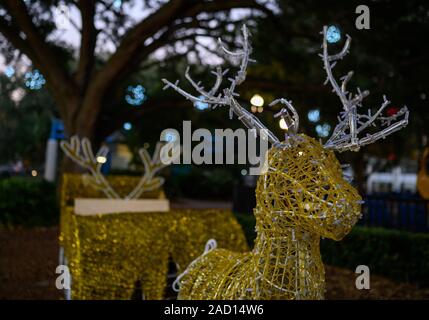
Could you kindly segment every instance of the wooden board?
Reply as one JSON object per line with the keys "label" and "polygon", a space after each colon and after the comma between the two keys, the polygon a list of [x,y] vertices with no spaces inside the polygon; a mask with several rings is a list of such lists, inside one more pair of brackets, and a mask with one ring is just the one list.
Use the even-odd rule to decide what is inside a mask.
{"label": "wooden board", "polygon": [[76,198],[74,208],[75,214],[85,216],[101,214],[108,214],[130,212],[139,212],[143,213],[148,212],[166,212],[170,210],[169,200],[165,199],[142,199],[134,200],[90,198]]}

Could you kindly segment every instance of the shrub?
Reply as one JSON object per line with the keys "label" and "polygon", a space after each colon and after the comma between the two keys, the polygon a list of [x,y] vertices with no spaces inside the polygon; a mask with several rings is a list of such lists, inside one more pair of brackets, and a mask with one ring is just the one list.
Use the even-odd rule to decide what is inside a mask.
{"label": "shrub", "polygon": [[429,285],[429,235],[422,233],[414,233],[403,231],[378,228],[363,227],[357,226],[353,230],[346,238],[339,242],[326,239],[321,241],[321,250],[323,259],[325,263],[348,268],[355,269],[359,265],[367,265],[373,273],[383,275],[396,280],[411,282],[417,282],[425,286]]}
{"label": "shrub", "polygon": [[0,180],[0,224],[7,225],[41,226],[45,226],[57,224],[59,219],[59,213],[56,196],[56,190],[55,185],[38,178],[33,178],[13,177]]}
{"label": "shrub", "polygon": [[235,216],[242,227],[243,230],[250,248],[252,248],[256,237],[255,225],[256,221],[254,215],[253,215],[246,213],[234,213]]}
{"label": "shrub", "polygon": [[166,181],[165,189],[169,197],[186,197],[200,199],[230,199],[232,195],[234,179],[232,173],[227,170],[220,168],[214,168],[206,169],[195,166],[191,168],[190,172],[182,175],[170,176]]}
{"label": "shrub", "polygon": [[[354,270],[359,265],[367,265],[373,273],[381,275],[400,281],[415,282],[425,286],[429,286],[429,234],[421,233],[414,233],[403,231],[369,227],[355,226],[353,230],[346,238],[339,242],[328,239],[321,240],[321,251],[323,262],[330,265],[348,268]],[[237,219],[242,226],[249,244],[252,248],[255,237],[255,219],[253,215],[236,213]]]}

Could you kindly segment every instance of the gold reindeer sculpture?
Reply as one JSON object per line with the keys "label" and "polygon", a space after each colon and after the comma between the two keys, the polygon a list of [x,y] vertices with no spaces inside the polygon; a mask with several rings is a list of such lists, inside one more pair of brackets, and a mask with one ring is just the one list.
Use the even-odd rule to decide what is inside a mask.
{"label": "gold reindeer sculpture", "polygon": [[[342,169],[333,151],[357,150],[362,146],[383,138],[405,126],[408,121],[408,111],[405,107],[392,117],[381,117],[382,110],[390,103],[385,99],[381,107],[376,113],[359,114],[357,110],[368,93],[359,91],[355,96],[348,92],[345,86],[352,76],[351,72],[342,79],[342,84],[338,85],[331,71],[336,61],[343,58],[348,52],[351,40],[348,35],[342,52],[332,55],[328,55],[327,27],[323,27],[323,52],[322,57],[327,75],[327,79],[342,102],[344,110],[340,113],[339,122],[325,145],[305,135],[297,133],[299,118],[290,101],[283,99],[275,100],[271,105],[281,103],[286,106],[276,115],[283,118],[288,128],[283,143],[255,117],[239,105],[236,99],[235,87],[245,80],[247,66],[251,50],[247,28],[243,26],[243,49],[233,53],[220,44],[223,51],[232,57],[240,59],[240,68],[237,76],[231,79],[230,87],[217,94],[224,73],[219,68],[215,73],[217,79],[213,90],[207,91],[191,79],[187,70],[186,77],[203,98],[195,97],[165,79],[166,87],[171,87],[192,101],[201,101],[213,106],[228,106],[248,128],[254,129],[273,144],[266,157],[266,170],[260,175],[256,190],[257,205],[255,209],[257,236],[253,251],[242,254],[216,248],[215,240],[209,241],[202,256],[193,261],[177,279],[174,285],[180,289],[179,299],[323,299],[325,287],[324,267],[320,256],[319,243],[321,236],[339,241],[350,231],[361,215],[360,211],[361,199],[358,193],[343,176]],[[382,128],[360,139],[359,133],[378,122]]]}

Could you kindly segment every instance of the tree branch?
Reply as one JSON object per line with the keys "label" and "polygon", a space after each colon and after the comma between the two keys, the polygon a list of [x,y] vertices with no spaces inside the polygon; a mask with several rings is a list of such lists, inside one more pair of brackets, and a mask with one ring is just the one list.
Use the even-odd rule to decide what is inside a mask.
{"label": "tree branch", "polygon": [[84,94],[83,90],[86,88],[91,74],[93,70],[95,59],[94,55],[98,31],[96,29],[94,24],[95,8],[96,0],[79,0],[78,4],[81,14],[82,24],[81,41],[79,57],[79,61],[75,77],[78,86],[82,94]]}
{"label": "tree branch", "polygon": [[2,33],[4,37],[8,39],[13,46],[21,52],[28,56],[31,60],[37,60],[37,57],[32,49],[20,35],[18,31],[17,27],[7,23],[4,19],[0,19],[0,33]]}
{"label": "tree branch", "polygon": [[164,35],[154,41],[161,40],[155,45],[149,45],[145,46],[144,42],[164,28],[168,28],[165,34],[172,35],[177,28],[174,24],[177,19],[186,18],[192,18],[202,12],[210,12],[225,11],[230,9],[239,7],[254,8],[262,8],[255,0],[221,0],[209,2],[200,0],[177,0],[170,1],[144,20],[128,31],[117,50],[109,59],[99,72],[93,78],[87,92],[83,105],[83,109],[80,115],[82,121],[77,121],[91,127],[95,125],[96,119],[88,121],[88,114],[93,112],[97,113],[102,107],[105,92],[119,79],[123,77],[125,73],[124,70],[130,71],[129,66],[140,62],[156,49],[159,48],[159,44],[165,41],[175,41],[178,39],[170,38],[164,39]]}
{"label": "tree branch", "polygon": [[[45,41],[37,31],[37,29],[28,13],[25,5],[22,1],[10,0],[5,0],[5,5],[7,8],[9,13],[13,19],[13,23],[26,35],[25,41],[22,37],[17,38],[13,37],[15,44],[25,51],[48,80],[48,85],[51,86],[53,94],[56,97],[57,101],[63,101],[71,96],[75,93],[73,90],[74,84],[68,76],[66,71],[60,68],[60,64],[56,63],[55,64],[56,58]],[[60,104],[60,110],[64,116],[66,112],[64,104]]]}

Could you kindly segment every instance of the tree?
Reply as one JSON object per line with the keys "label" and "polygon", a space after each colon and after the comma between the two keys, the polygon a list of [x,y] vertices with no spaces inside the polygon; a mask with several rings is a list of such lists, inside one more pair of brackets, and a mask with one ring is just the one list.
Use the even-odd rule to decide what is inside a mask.
{"label": "tree", "polygon": [[[45,154],[45,145],[50,129],[51,119],[56,116],[55,111],[55,106],[49,93],[45,90],[33,91],[25,93],[19,80],[14,83],[4,76],[0,76],[0,92],[2,92],[0,99],[0,150],[2,150],[0,157],[0,162],[11,162],[21,160],[28,164],[35,165],[39,165],[43,162]],[[15,92],[22,95],[19,99],[13,98]],[[13,143],[13,148],[10,147]]]}
{"label": "tree", "polygon": [[[15,50],[28,57],[46,78],[48,88],[59,109],[59,113],[64,122],[67,135],[77,134],[94,140],[97,135],[95,131],[108,125],[101,115],[118,101],[114,91],[125,88],[124,82],[144,64],[150,65],[152,54],[161,48],[166,48],[166,59],[171,59],[188,54],[187,50],[178,51],[173,48],[178,44],[187,47],[192,40],[195,45],[196,36],[207,37],[217,37],[228,24],[228,11],[233,8],[252,8],[261,12],[270,13],[267,9],[255,0],[218,0],[214,1],[196,0],[176,0],[167,2],[158,0],[135,1],[131,0],[122,0],[122,6],[126,4],[132,7],[140,3],[150,14],[139,21],[134,21],[131,15],[113,7],[117,1],[109,0],[62,0],[28,1],[5,0],[0,3],[0,31],[3,36],[1,49],[8,60]],[[81,26],[72,21],[80,33],[80,46],[76,52],[60,41],[54,40],[56,28],[54,22],[55,8],[59,5],[66,5],[72,10],[77,9],[80,15]],[[110,55],[102,46],[108,42],[116,49]]]}

